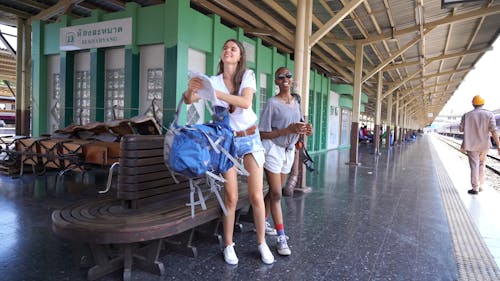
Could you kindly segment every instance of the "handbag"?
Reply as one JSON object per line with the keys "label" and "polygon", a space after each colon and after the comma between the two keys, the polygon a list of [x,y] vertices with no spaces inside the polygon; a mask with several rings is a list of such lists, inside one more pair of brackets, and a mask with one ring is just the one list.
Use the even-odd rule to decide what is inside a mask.
{"label": "handbag", "polygon": [[[314,172],[318,173],[314,167],[314,162],[310,156],[303,142],[302,135],[297,141],[295,145],[295,147],[299,152],[299,158],[303,163],[306,167],[309,172]],[[300,106],[301,102],[301,98],[298,94],[292,93],[292,96],[296,99]],[[305,122],[304,121],[301,117],[301,122]]]}
{"label": "handbag", "polygon": [[296,148],[299,152],[299,159],[306,167],[306,168],[309,172],[313,172],[318,173],[314,167],[314,162],[308,152],[303,142],[302,138],[301,136],[295,145]]}

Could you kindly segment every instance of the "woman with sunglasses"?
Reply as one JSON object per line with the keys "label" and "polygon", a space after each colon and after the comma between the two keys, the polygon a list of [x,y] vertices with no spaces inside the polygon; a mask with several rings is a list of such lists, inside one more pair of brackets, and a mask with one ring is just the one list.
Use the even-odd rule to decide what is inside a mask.
{"label": "woman with sunglasses", "polygon": [[[265,236],[265,209],[263,195],[263,165],[265,160],[264,151],[261,141],[259,131],[256,125],[258,118],[252,108],[252,102],[253,96],[256,91],[256,82],[254,72],[246,68],[246,54],[243,45],[235,39],[228,39],[224,45],[218,67],[217,75],[210,77],[217,99],[214,105],[229,108],[230,127],[234,130],[237,156],[243,159],[244,167],[249,173],[247,180],[249,197],[253,212],[253,216],[256,227],[258,247],[262,261],[266,264],[274,264],[274,257],[266,243]],[[225,181],[225,205],[228,215],[223,217],[223,230],[225,247],[223,253],[226,263],[234,265],[239,263],[234,248],[233,235],[235,219],[235,211],[238,198],[237,173],[234,167],[224,174]],[[191,104],[200,98],[197,92],[203,87],[201,78],[191,78],[188,84],[188,88],[184,95],[185,104]]]}
{"label": "woman with sunglasses", "polygon": [[265,198],[266,208],[267,214],[270,209],[277,233],[277,250],[280,255],[290,255],[291,251],[288,246],[284,228],[282,211],[281,206],[282,188],[287,176],[290,172],[294,161],[295,151],[295,146],[300,134],[304,134],[308,136],[312,135],[312,125],[301,122],[302,114],[300,102],[291,92],[293,81],[293,76],[287,67],[279,67],[275,73],[275,83],[279,88],[279,93],[268,100],[261,114],[259,128],[262,140],[266,153],[266,159],[264,167],[269,185],[270,191]]}

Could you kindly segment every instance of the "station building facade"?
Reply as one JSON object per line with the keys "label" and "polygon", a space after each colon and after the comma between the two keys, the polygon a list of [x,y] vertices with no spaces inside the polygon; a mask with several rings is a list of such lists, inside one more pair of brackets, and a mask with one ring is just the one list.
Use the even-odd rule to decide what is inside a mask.
{"label": "station building facade", "polygon": [[[187,86],[189,70],[211,75],[215,74],[224,42],[231,37],[242,42],[247,52],[247,64],[256,74],[257,90],[253,106],[258,116],[267,99],[278,92],[274,82],[274,71],[283,65],[294,71],[294,62],[289,54],[279,53],[276,47],[264,45],[261,39],[248,37],[242,28],[231,28],[223,24],[218,15],[205,15],[191,8],[188,1],[168,1],[160,5],[143,7],[133,2],[127,3],[125,11],[110,13],[94,10],[88,18],[72,18],[65,15],[56,23],[33,21],[32,27],[32,136],[39,136],[73,124],[85,124],[91,122],[103,122],[143,115],[155,116],[164,127],[168,127],[175,113],[176,106]],[[314,126],[314,135],[308,139],[308,148],[312,153],[337,148],[349,147],[353,86],[345,84],[332,84],[331,79],[311,68],[309,98],[308,119]],[[203,103],[189,105],[183,112],[180,123],[200,123],[208,120]],[[362,112],[368,99],[366,94],[362,94]]]}

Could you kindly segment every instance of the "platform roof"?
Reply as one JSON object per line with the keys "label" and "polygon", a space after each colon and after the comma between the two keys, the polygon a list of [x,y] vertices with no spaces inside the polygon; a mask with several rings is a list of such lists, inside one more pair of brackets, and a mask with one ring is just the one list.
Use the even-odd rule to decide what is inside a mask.
{"label": "platform roof", "polygon": [[[312,35],[330,22],[336,22],[334,27],[312,47],[311,57],[312,67],[332,78],[333,83],[354,83],[354,72],[355,50],[357,45],[364,45],[363,72],[364,83],[362,91],[369,95],[369,103],[365,106],[367,115],[374,116],[377,84],[377,72],[383,71],[384,94],[398,93],[400,103],[408,105],[406,111],[419,118],[418,123],[430,124],[484,53],[490,50],[500,31],[500,1],[468,0],[353,0],[303,0],[312,2]],[[247,36],[261,38],[264,44],[276,46],[280,52],[293,54],[295,43],[297,0],[270,0],[248,1],[214,0],[191,0],[191,6],[202,13],[219,15],[223,23],[232,27],[241,27]],[[125,10],[125,0],[22,0],[18,1],[0,0],[0,23],[16,25],[16,17],[57,21],[62,14],[69,14],[74,17],[88,17],[94,8],[109,12]],[[164,0],[136,0],[126,2],[135,2],[143,6],[162,4]],[[1,51],[0,56],[0,77],[5,65],[10,65]],[[346,9],[355,2],[360,2],[353,10]]]}

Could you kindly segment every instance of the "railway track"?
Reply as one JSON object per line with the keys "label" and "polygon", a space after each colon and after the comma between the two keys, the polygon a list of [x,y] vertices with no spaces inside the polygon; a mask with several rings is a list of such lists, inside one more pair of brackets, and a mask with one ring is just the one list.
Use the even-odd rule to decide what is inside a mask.
{"label": "railway track", "polygon": [[[485,165],[486,168],[498,175],[500,175],[500,159],[498,155],[494,155],[490,153],[488,153]],[[460,150],[461,143],[457,142],[455,139],[438,135],[438,139],[439,139],[450,146],[459,151],[463,154],[466,155],[466,153]]]}

